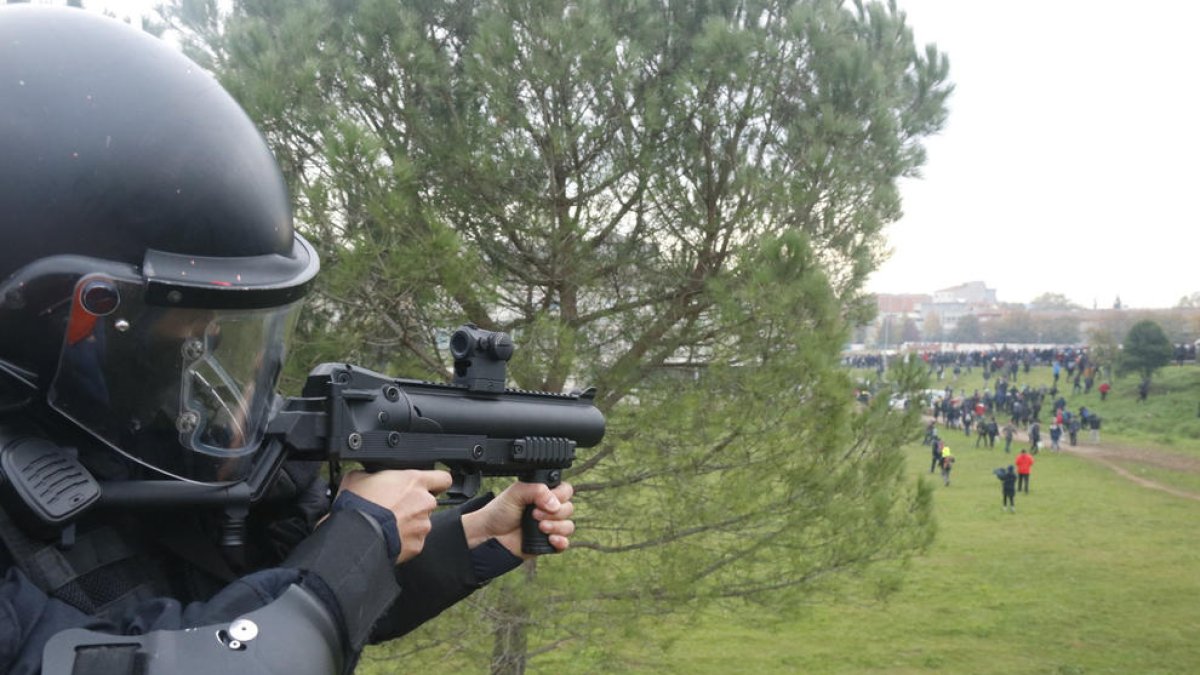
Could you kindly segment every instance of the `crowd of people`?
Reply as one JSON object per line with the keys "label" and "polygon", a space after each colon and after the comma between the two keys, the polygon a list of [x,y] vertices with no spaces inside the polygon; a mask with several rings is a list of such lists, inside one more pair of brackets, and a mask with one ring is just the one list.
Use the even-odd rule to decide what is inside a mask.
{"label": "crowd of people", "polygon": [[[993,472],[1001,482],[1002,492],[1002,508],[1011,513],[1015,513],[1015,495],[1019,490],[1029,494],[1029,482],[1038,449],[1037,421],[1031,427],[1029,436],[1030,448],[1021,447],[1013,463],[1007,467],[998,468]],[[926,443],[931,449],[931,461],[930,474],[939,471],[945,487],[951,486],[951,474],[957,457],[938,432],[936,422],[930,422],[926,430]],[[1006,440],[1006,452],[1008,452],[1014,436],[1015,428],[1011,422],[1003,429]],[[994,443],[995,434],[987,434]],[[985,436],[977,432],[977,439]]]}
{"label": "crowd of people", "polygon": [[[1088,347],[1070,346],[1007,347],[961,350],[920,350],[915,352],[942,379],[948,371],[958,374],[964,371],[971,372],[976,368],[991,367],[992,372],[1005,367],[1010,379],[1015,380],[1019,372],[1028,373],[1034,366],[1050,366],[1057,362],[1064,368],[1071,366],[1082,356],[1086,356]],[[843,355],[843,365],[854,368],[880,368],[886,365],[887,358],[883,352],[851,352]],[[1177,365],[1196,360],[1196,343],[1181,343],[1173,345],[1173,359]]]}
{"label": "crowd of people", "polygon": [[[1067,400],[1055,387],[1010,387],[1006,379],[1000,378],[994,394],[988,389],[981,393],[977,389],[969,396],[962,394],[956,396],[952,388],[947,388],[942,395],[934,399],[930,409],[933,418],[929,424],[932,431],[940,422],[947,429],[961,430],[968,439],[975,430],[975,447],[995,448],[997,438],[1003,436],[1005,453],[1011,452],[1012,441],[1018,429],[1026,430],[1034,455],[1041,448],[1042,436],[1041,412],[1046,405],[1046,398],[1051,397],[1052,420],[1048,432],[1052,450],[1060,450],[1062,435],[1066,435],[1071,446],[1077,446],[1080,432],[1088,429],[1092,442],[1098,442],[1103,419],[1095,412],[1083,404],[1074,412],[1068,407]],[[1000,427],[997,417],[1007,420],[1004,427]]]}
{"label": "crowd of people", "polygon": [[[1082,404],[1074,409],[1069,406],[1064,389],[1070,382],[1072,394],[1090,394],[1094,387],[1105,401],[1112,385],[1106,380],[1096,383],[1101,371],[1090,362],[1085,349],[1067,348],[1058,350],[1025,350],[993,352],[968,352],[949,359],[942,355],[922,356],[933,373],[950,366],[958,376],[963,370],[982,369],[985,388],[969,394],[948,386],[930,402],[929,411],[931,418],[926,426],[924,443],[931,448],[930,474],[939,471],[944,485],[950,487],[953,467],[958,458],[947,442],[947,431],[962,432],[966,444],[974,434],[974,448],[992,449],[1001,438],[1005,455],[1012,454],[1014,441],[1024,432],[1024,442],[1010,466],[995,469],[994,474],[1001,484],[1002,506],[1007,512],[1015,513],[1015,494],[1028,491],[1035,457],[1046,445],[1051,452],[1060,452],[1064,441],[1071,446],[1079,445],[1081,432],[1088,432],[1092,443],[1098,443],[1103,420],[1095,411]],[[1052,382],[1049,386],[1017,385],[1015,380],[1021,372],[1028,374],[1030,367],[1042,363],[1051,367]]]}
{"label": "crowd of people", "polygon": [[[1005,368],[1010,378],[1015,380],[1019,372],[1028,373],[1033,366],[1049,365],[1055,362],[1071,362],[1086,353],[1086,347],[1074,346],[1054,347],[1026,347],[1018,348],[1006,347],[958,351],[944,350],[923,350],[915,352],[942,380],[948,371],[957,374],[973,372],[974,368],[984,368],[989,374]],[[885,367],[887,359],[883,353],[863,352],[854,352],[843,355],[843,365],[854,368],[868,368],[875,369]]]}

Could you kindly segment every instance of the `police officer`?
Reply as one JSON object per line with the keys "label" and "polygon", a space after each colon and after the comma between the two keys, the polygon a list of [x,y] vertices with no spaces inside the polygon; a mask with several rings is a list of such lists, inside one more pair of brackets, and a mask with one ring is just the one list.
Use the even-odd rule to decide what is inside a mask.
{"label": "police officer", "polygon": [[[0,465],[5,477],[0,486],[0,671],[14,673],[323,673],[351,671],[364,644],[400,636],[522,561],[519,522],[528,504],[555,549],[566,549],[573,531],[571,487],[516,483],[498,496],[433,514],[437,494],[450,487],[450,475],[439,471],[351,472],[332,501],[315,462],[268,466],[266,430],[280,399],[275,389],[296,312],[319,267],[313,247],[293,231],[285,183],[264,141],[246,115],[209,75],[167,45],[117,21],[73,8],[0,7]],[[222,497],[252,484],[263,490],[244,514]],[[166,496],[163,508],[133,508],[150,494]]]}

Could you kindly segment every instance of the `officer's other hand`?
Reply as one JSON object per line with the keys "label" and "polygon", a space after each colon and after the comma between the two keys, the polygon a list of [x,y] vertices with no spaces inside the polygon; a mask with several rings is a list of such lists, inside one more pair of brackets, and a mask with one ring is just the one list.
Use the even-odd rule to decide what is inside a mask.
{"label": "officer's other hand", "polygon": [[430,516],[437,506],[436,496],[451,487],[452,479],[448,472],[436,470],[386,470],[373,473],[354,471],[347,473],[342,480],[340,490],[348,490],[360,497],[390,510],[394,515],[400,535],[401,551],[396,563],[406,562],[419,554],[432,527]]}
{"label": "officer's other hand", "polygon": [[563,483],[552,489],[541,483],[515,482],[481,509],[464,515],[461,519],[469,548],[473,548],[494,537],[513,554],[524,559],[529,559],[535,556],[521,552],[521,522],[526,504],[536,505],[532,515],[539,523],[540,530],[549,536],[550,544],[559,552],[569,547],[569,538],[575,530],[574,522],[570,519],[574,511],[574,504],[570,501],[573,495],[573,487],[568,483]]}

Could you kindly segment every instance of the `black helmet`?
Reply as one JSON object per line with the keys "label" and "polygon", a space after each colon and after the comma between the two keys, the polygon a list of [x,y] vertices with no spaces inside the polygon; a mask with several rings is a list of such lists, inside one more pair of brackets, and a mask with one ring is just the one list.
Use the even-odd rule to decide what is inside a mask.
{"label": "black helmet", "polygon": [[0,6],[0,380],[7,379],[135,461],[188,481],[229,481],[243,478],[262,439],[295,310],[319,267],[314,248],[293,232],[286,185],[270,151],[250,119],[212,77],[169,45],[118,21],[74,8]]}

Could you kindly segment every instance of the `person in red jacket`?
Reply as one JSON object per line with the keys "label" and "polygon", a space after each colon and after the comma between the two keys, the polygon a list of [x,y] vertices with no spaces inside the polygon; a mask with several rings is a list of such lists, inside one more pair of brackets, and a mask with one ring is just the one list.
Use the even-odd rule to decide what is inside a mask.
{"label": "person in red jacket", "polygon": [[1028,453],[1027,449],[1022,449],[1015,461],[1017,469],[1017,490],[1020,491],[1023,487],[1026,494],[1029,492],[1029,480],[1032,466],[1034,462],[1034,457]]}

